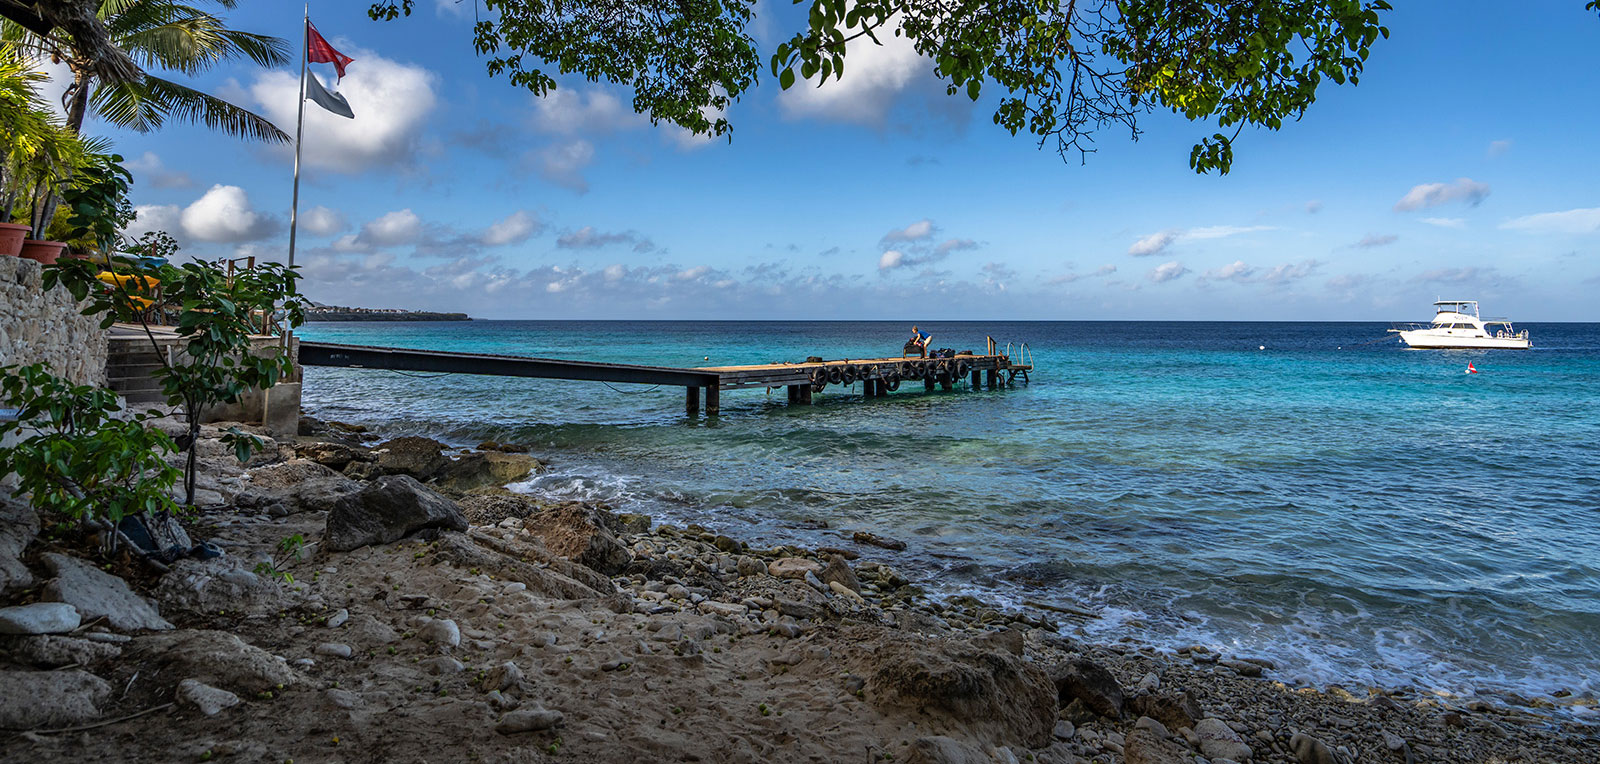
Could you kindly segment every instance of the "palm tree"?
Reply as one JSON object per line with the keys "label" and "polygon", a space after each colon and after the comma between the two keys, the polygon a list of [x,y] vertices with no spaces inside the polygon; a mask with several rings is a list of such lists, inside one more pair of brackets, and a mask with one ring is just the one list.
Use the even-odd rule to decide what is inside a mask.
{"label": "palm tree", "polygon": [[[193,77],[227,61],[246,58],[263,67],[283,66],[290,62],[290,46],[280,38],[229,29],[219,16],[176,0],[75,0],[97,6],[96,14],[108,31],[112,43],[146,71],[135,80],[108,81],[98,77],[101,56],[97,52],[79,50],[73,38],[37,34],[12,21],[5,21],[0,38],[19,41],[32,53],[66,63],[75,78],[63,97],[69,129],[80,132],[89,108],[110,124],[144,133],[160,128],[168,119],[199,124],[244,138],[269,142],[288,142],[289,136],[265,118],[229,101],[151,73],[160,69]],[[238,0],[206,0],[224,9],[235,9]]]}

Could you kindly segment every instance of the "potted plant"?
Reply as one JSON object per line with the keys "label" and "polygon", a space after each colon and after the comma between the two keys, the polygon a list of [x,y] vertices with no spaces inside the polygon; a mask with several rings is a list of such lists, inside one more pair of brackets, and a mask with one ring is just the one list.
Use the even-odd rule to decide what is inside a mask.
{"label": "potted plant", "polygon": [[14,256],[20,253],[24,241],[31,232],[31,225],[13,222],[12,216],[24,188],[24,182],[20,170],[32,148],[41,142],[41,137],[52,125],[52,118],[49,112],[40,106],[36,88],[47,78],[26,65],[24,57],[17,54],[13,44],[0,45],[0,256]]}
{"label": "potted plant", "polygon": [[[46,240],[45,233],[55,215],[61,192],[89,153],[103,149],[107,144],[99,139],[86,143],[39,104],[36,86],[45,78],[27,67],[24,56],[17,55],[14,45],[0,46],[0,154],[0,219],[8,223],[2,234],[14,238],[17,224],[24,223],[31,237],[23,240],[18,254],[46,264],[54,262],[65,247],[65,243]],[[16,214],[25,211],[26,220],[13,222]]]}
{"label": "potted plant", "polygon": [[67,255],[89,260],[92,255],[101,262],[109,263],[113,251],[122,241],[121,233],[136,217],[127,197],[132,178],[130,173],[120,165],[123,157],[115,154],[89,153],[84,157],[71,181],[61,192],[61,207],[50,229],[51,233],[68,244],[77,255]]}

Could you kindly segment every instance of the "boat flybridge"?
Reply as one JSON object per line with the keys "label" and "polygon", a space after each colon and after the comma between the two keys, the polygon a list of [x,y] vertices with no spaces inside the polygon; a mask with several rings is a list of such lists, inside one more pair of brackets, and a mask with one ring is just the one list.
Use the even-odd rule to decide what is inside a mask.
{"label": "boat flybridge", "polygon": [[1430,323],[1397,324],[1388,331],[1400,334],[1400,339],[1412,348],[1427,349],[1527,349],[1532,346],[1527,330],[1517,332],[1508,319],[1484,319],[1479,316],[1478,302],[1469,300],[1441,300],[1435,302],[1436,315]]}

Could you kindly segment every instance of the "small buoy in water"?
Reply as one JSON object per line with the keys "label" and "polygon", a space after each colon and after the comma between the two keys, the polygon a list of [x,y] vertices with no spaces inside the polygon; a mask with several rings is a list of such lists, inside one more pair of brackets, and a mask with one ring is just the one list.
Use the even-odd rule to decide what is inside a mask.
{"label": "small buoy in water", "polygon": [[1475,374],[1479,373],[1471,361],[1469,363],[1464,373],[1471,374]]}
{"label": "small buoy in water", "polygon": [[1258,350],[1263,350],[1264,352],[1265,347],[1264,345],[1260,345],[1259,347],[1258,345]]}
{"label": "small buoy in water", "polygon": [[709,360],[709,356],[705,356],[703,359],[708,361]]}

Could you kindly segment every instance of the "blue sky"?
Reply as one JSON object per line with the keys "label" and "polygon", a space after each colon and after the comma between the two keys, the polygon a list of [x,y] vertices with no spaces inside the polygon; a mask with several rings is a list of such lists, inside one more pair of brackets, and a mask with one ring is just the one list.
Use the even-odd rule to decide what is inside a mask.
{"label": "blue sky", "polygon": [[[993,99],[946,98],[926,62],[905,48],[851,49],[844,81],[783,93],[769,77],[731,109],[733,142],[702,140],[633,115],[627,91],[573,80],[544,101],[487,74],[471,47],[472,1],[419,0],[417,16],[388,24],[367,20],[364,0],[312,3],[313,22],[355,62],[339,86],[358,116],[349,122],[308,107],[299,255],[308,296],[329,303],[464,311],[485,318],[1190,319],[1412,320],[1426,317],[1436,296],[1482,299],[1486,311],[1523,320],[1599,320],[1600,234],[1600,19],[1579,0],[1525,3],[1410,1],[1385,18],[1393,36],[1375,49],[1359,87],[1327,86],[1305,118],[1279,132],[1245,132],[1230,176],[1196,176],[1186,168],[1189,146],[1215,129],[1165,114],[1146,115],[1140,141],[1107,129],[1084,164],[992,126]],[[285,256],[290,193],[290,150],[249,145],[187,125],[139,136],[92,123],[135,167],[138,229],[169,229],[197,256]],[[209,74],[198,83],[253,107],[292,133],[296,73],[240,65]],[[254,1],[229,14],[233,26],[298,41],[298,4]],[[765,49],[797,28],[798,12],[786,4],[763,3],[757,30]],[[331,87],[331,66],[313,65]]]}

